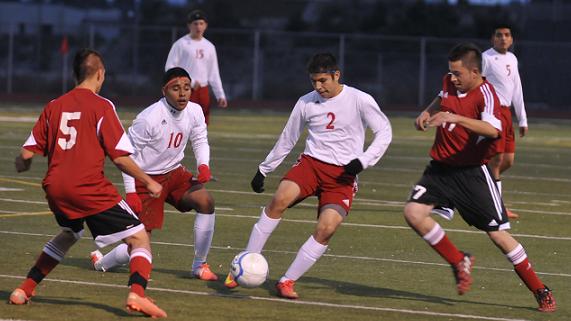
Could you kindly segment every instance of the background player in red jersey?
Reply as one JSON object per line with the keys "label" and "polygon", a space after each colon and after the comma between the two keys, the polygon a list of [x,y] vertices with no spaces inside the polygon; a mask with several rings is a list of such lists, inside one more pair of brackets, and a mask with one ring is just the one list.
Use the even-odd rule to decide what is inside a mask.
{"label": "background player in red jersey", "polygon": [[[513,44],[513,39],[511,29],[508,25],[500,25],[493,30],[492,41],[493,47],[483,52],[483,68],[482,73],[486,78],[494,87],[500,101],[503,130],[501,141],[498,145],[498,153],[490,162],[490,167],[496,180],[500,193],[502,193],[502,187],[501,174],[513,165],[515,157],[515,135],[512,120],[511,106],[513,106],[518,121],[519,131],[519,136],[524,137],[528,131],[528,125],[524,102],[522,86],[518,66],[518,58],[508,50]],[[519,218],[518,214],[506,209],[509,218]]]}
{"label": "background player in red jersey", "polygon": [[480,50],[472,44],[459,44],[450,51],[449,58],[449,73],[444,77],[442,90],[439,95],[417,118],[415,123],[418,130],[425,130],[429,127],[436,127],[436,137],[430,153],[432,160],[425,170],[420,180],[413,189],[404,210],[406,222],[451,265],[456,280],[458,294],[462,295],[468,291],[472,282],[471,272],[474,261],[473,255],[459,251],[449,239],[439,224],[429,216],[434,207],[453,209],[457,208],[461,216],[468,224],[486,232],[491,240],[506,256],[513,265],[517,274],[535,296],[541,312],[551,312],[556,310],[556,303],[550,289],[543,284],[534,271],[521,244],[511,236],[508,231],[510,224],[505,212],[505,208],[491,172],[486,164],[496,153],[497,138],[501,135],[502,125],[500,121],[500,105],[492,85],[482,78],[480,71],[482,58]]}
{"label": "background player in red jersey", "polygon": [[48,156],[48,169],[42,184],[49,206],[62,231],[45,244],[43,251],[21,285],[12,292],[9,302],[18,305],[28,303],[35,293],[35,287],[59,264],[68,250],[82,237],[84,222],[88,225],[98,247],[103,247],[121,240],[127,243],[130,249],[130,291],[126,303],[127,310],[140,312],[153,317],[167,317],[166,313],[145,296],[145,290],[152,268],[152,258],[149,239],[142,224],[104,174],[104,162],[107,154],[120,170],[135,177],[144,183],[152,196],[159,197],[163,188],[143,172],[129,157],[133,149],[116,114],[114,105],[108,100],[98,95],[105,78],[105,70],[102,57],[95,50],[83,49],[75,55],[73,67],[77,85],[73,90],[52,101],[45,107],[15,162],[16,170],[20,172],[29,170],[34,154]]}
{"label": "background player in red jersey", "polygon": [[210,85],[217,100],[219,107],[226,108],[228,105],[223,88],[219,70],[217,54],[214,44],[204,37],[204,33],[208,27],[208,23],[206,15],[202,10],[193,10],[188,14],[187,23],[189,33],[176,41],[172,46],[169,52],[165,66],[165,71],[175,67],[182,67],[188,72],[192,80],[192,93],[189,101],[199,104],[203,110],[206,123],[209,124],[210,106],[210,95],[208,87]]}

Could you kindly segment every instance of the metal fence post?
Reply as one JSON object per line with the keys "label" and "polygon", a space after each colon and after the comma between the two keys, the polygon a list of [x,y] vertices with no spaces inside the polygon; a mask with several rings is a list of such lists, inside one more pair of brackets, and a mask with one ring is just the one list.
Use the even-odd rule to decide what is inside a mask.
{"label": "metal fence post", "polygon": [[93,23],[91,23],[89,27],[89,48],[95,49],[95,27]]}
{"label": "metal fence post", "polygon": [[252,84],[252,100],[260,100],[260,84],[259,80],[260,66],[260,41],[261,35],[259,30],[256,30],[254,34],[253,62],[253,71]]}
{"label": "metal fence post", "polygon": [[7,71],[7,85],[6,90],[8,94],[11,94],[13,89],[12,84],[13,71],[14,55],[14,25],[10,23],[9,30],[8,52]]}
{"label": "metal fence post", "polygon": [[345,34],[340,34],[339,39],[339,60],[338,58],[339,66],[340,70],[344,70],[345,50]]}
{"label": "metal fence post", "polygon": [[425,83],[426,73],[426,43],[427,39],[425,37],[421,37],[420,40],[419,64],[419,72],[418,95],[418,107],[424,106]]}
{"label": "metal fence post", "polygon": [[175,44],[174,43],[177,39],[177,27],[172,27],[171,30],[171,44]]}

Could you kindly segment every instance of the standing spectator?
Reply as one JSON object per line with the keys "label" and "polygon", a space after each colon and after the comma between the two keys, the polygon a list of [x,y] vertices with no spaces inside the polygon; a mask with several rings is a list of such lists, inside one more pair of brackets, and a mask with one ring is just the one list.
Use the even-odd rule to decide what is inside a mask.
{"label": "standing spectator", "polygon": [[210,108],[210,99],[208,85],[210,85],[217,100],[219,107],[226,108],[228,104],[226,98],[222,85],[219,69],[216,49],[213,43],[204,37],[204,33],[208,26],[207,18],[204,12],[200,10],[195,10],[188,13],[187,25],[190,32],[176,41],[171,48],[165,66],[165,71],[174,67],[182,67],[188,72],[192,80],[192,92],[190,100],[200,105],[204,113],[206,123],[209,124]]}
{"label": "standing spectator", "polygon": [[68,250],[82,237],[84,222],[88,226],[98,247],[103,247],[122,240],[130,247],[130,290],[125,307],[132,311],[139,311],[151,317],[167,317],[166,313],[145,296],[145,290],[152,268],[152,257],[149,239],[141,223],[104,174],[104,162],[107,154],[119,169],[141,181],[152,197],[159,197],[163,188],[142,171],[129,157],[133,149],[116,114],[114,105],[108,100],[98,95],[105,78],[105,70],[102,56],[93,50],[83,49],[76,54],[73,67],[77,85],[74,89],[47,104],[34,126],[15,163],[18,173],[30,169],[32,158],[35,154],[48,155],[48,169],[42,184],[49,206],[62,230],[59,234],[46,243],[41,254],[23,282],[10,295],[10,303],[19,305],[28,303],[35,294],[35,287],[60,263]]}
{"label": "standing spectator", "polygon": [[[391,125],[372,96],[357,89],[340,83],[341,74],[334,56],[328,53],[315,54],[309,62],[307,70],[314,90],[299,98],[280,137],[266,158],[259,166],[251,185],[255,192],[260,193],[264,191],[264,180],[267,175],[275,170],[293,148],[306,127],[308,128],[305,149],[297,161],[282,179],[271,201],[263,208],[259,219],[253,227],[246,250],[251,252],[260,253],[269,237],[279,223],[286,209],[311,196],[317,196],[319,202],[317,210],[317,224],[314,232],[300,248],[294,261],[276,285],[278,296],[294,300],[299,297],[294,288],[295,282],[312,267],[325,252],[330,240],[349,212],[357,189],[357,174],[363,170],[375,165],[386,151],[392,139]],[[369,147],[365,150],[365,135],[367,126],[371,129],[374,137]],[[230,273],[224,284],[230,288],[239,286]]]}
{"label": "standing spectator", "polygon": [[[502,190],[501,174],[513,166],[515,155],[515,135],[512,120],[511,106],[513,106],[518,121],[519,131],[519,136],[524,137],[528,131],[527,115],[525,110],[523,94],[521,81],[518,69],[518,58],[508,50],[513,44],[513,39],[511,28],[506,25],[500,25],[493,30],[492,41],[493,47],[487,50],[483,54],[483,63],[482,75],[494,86],[501,105],[502,134],[498,148],[498,154],[491,160],[489,164],[501,194]],[[511,218],[517,218],[520,216],[506,208],[507,215]]]}
{"label": "standing spectator", "polygon": [[[182,213],[195,209],[197,213],[194,226],[194,242],[195,256],[191,271],[195,277],[204,280],[213,281],[218,279],[206,262],[214,231],[215,218],[214,211],[214,200],[204,186],[211,178],[209,166],[210,154],[206,125],[200,106],[189,101],[191,89],[191,80],[187,72],[178,66],[167,71],[163,77],[162,90],[164,97],[139,113],[128,130],[128,135],[134,147],[134,153],[130,156],[142,170],[163,186],[162,195],[158,198],[149,197],[149,192],[144,183],[127,174],[123,174],[127,202],[143,222],[150,238],[152,230],[161,228],[164,220],[164,203],[169,203]],[[90,253],[95,270],[105,271],[119,265],[127,264],[129,257],[127,245],[121,244],[104,256],[98,251]],[[196,160],[198,174],[196,178],[181,163],[188,140],[190,141]]]}
{"label": "standing spectator", "polygon": [[[551,312],[556,310],[556,303],[551,290],[537,277],[524,249],[509,233],[510,224],[499,192],[487,163],[496,153],[496,146],[502,130],[499,101],[491,84],[482,78],[480,71],[482,58],[480,50],[472,44],[459,44],[450,51],[449,58],[449,73],[443,78],[443,88],[439,95],[417,118],[415,123],[418,130],[424,131],[429,127],[436,127],[436,137],[430,153],[432,160],[413,189],[404,210],[404,215],[407,222],[427,243],[451,265],[456,282],[458,295],[462,295],[469,291],[472,281],[471,272],[475,258],[468,253],[459,251],[449,239],[442,228],[429,214],[436,207],[452,209],[456,207],[464,220],[469,224],[485,232],[491,240],[505,255],[514,266],[515,271],[535,297],[542,312]],[[453,218],[451,210],[447,219]]]}

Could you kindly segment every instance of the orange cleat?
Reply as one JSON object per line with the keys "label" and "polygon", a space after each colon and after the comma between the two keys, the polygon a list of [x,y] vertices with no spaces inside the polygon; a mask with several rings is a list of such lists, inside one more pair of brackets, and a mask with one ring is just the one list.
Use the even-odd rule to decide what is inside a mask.
{"label": "orange cleat", "polygon": [[9,303],[11,304],[18,305],[22,305],[30,303],[30,301],[34,293],[32,293],[32,296],[27,296],[27,295],[24,290],[20,289],[21,288],[16,288],[11,294],[9,299]]}
{"label": "orange cleat", "polygon": [[538,310],[542,312],[555,312],[557,308],[555,299],[554,298],[552,292],[549,288],[545,286],[544,288],[537,290],[535,294],[534,294],[537,301],[539,305]]}
{"label": "orange cleat", "polygon": [[276,288],[278,296],[281,297],[289,299],[298,299],[299,295],[295,292],[294,288],[295,284],[295,281],[291,280],[287,280],[285,281],[276,283]]}
{"label": "orange cleat", "polygon": [[519,217],[519,215],[506,208],[506,211],[508,218],[513,219],[518,219]]}
{"label": "orange cleat", "polygon": [[232,289],[238,287],[239,285],[234,279],[234,278],[231,273],[229,273],[226,278],[224,282],[224,284],[227,288]]}
{"label": "orange cleat", "polygon": [[475,260],[473,256],[468,253],[464,253],[464,258],[457,264],[452,266],[453,271],[457,286],[457,291],[459,295],[462,295],[469,291],[471,285],[473,281],[471,274],[472,268]]}
{"label": "orange cleat", "polygon": [[127,299],[126,305],[126,309],[130,312],[140,312],[144,314],[153,318],[166,318],[167,316],[166,312],[158,307],[153,301],[153,300],[148,297],[142,297],[133,292],[130,292]]}
{"label": "orange cleat", "polygon": [[216,281],[218,280],[218,276],[214,273],[211,270],[208,264],[207,263],[203,263],[197,270],[193,271],[193,274],[195,278],[206,281]]}

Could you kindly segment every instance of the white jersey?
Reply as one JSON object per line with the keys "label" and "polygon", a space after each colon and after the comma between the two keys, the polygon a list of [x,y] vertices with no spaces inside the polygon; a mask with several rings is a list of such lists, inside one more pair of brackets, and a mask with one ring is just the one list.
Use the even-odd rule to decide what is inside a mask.
{"label": "white jersey", "polygon": [[[210,155],[210,150],[207,137],[207,128],[201,107],[197,104],[189,102],[186,108],[180,111],[170,106],[164,97],[139,113],[128,130],[128,135],[135,150],[131,157],[138,166],[146,173],[152,175],[165,174],[181,166],[181,162],[184,156],[184,152],[188,141],[190,140],[196,160],[197,166],[204,164],[209,165]],[[136,192],[134,178],[124,173],[123,176],[126,193]]]}
{"label": "white jersey", "polygon": [[[375,165],[387,149],[392,139],[392,132],[389,120],[382,112],[372,96],[359,90],[343,84],[342,90],[337,96],[324,100],[315,90],[301,97],[296,104],[282,133],[275,145],[264,161],[258,167],[263,176],[275,170],[296,144],[305,127],[309,128],[304,153],[325,163],[341,166],[347,164],[357,157],[365,168]],[[368,126],[374,134],[374,139],[368,148],[364,151],[365,131]]]}
{"label": "white jersey", "polygon": [[211,42],[205,38],[198,40],[194,40],[187,34],[176,41],[171,48],[165,66],[165,71],[174,67],[180,67],[186,70],[189,74],[191,78],[193,88],[197,82],[202,87],[209,85],[211,86],[214,94],[217,99],[226,99],[222,85],[215,46]]}
{"label": "white jersey", "polygon": [[519,127],[527,127],[527,117],[525,109],[522,87],[518,67],[518,61],[515,55],[509,51],[504,54],[499,53],[496,49],[491,48],[482,53],[482,63],[483,67],[482,73],[486,78],[494,87],[500,101],[500,105],[509,107],[513,104],[514,109],[518,122]]}

